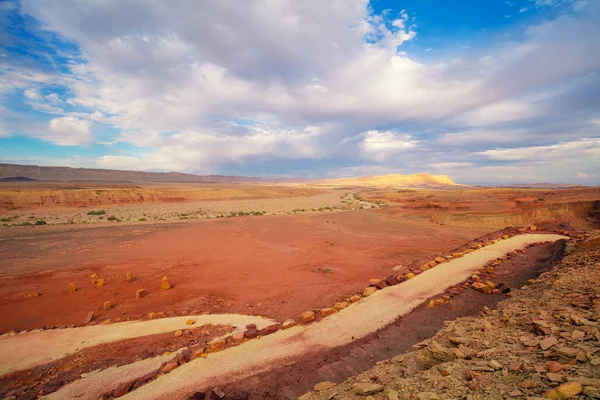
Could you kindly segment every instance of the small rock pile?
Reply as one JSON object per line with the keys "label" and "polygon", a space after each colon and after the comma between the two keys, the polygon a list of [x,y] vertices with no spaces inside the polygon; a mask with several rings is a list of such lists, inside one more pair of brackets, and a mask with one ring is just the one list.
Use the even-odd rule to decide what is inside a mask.
{"label": "small rock pile", "polygon": [[413,346],[412,351],[378,363],[373,369],[337,385],[329,383],[317,385],[314,391],[305,395],[300,399],[362,399],[377,400],[394,399],[423,400],[446,399],[566,399],[571,398],[600,399],[600,246],[582,246],[552,270],[518,290],[511,292],[508,300],[500,303],[497,310],[484,309],[480,317],[468,317],[446,322],[445,327],[432,338]]}

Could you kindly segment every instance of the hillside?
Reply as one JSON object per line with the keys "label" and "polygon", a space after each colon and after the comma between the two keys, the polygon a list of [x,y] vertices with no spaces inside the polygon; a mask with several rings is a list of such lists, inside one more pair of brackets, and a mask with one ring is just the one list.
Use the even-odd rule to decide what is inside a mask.
{"label": "hillside", "polygon": [[417,174],[406,175],[398,174],[390,174],[386,175],[352,178],[342,178],[322,181],[327,185],[340,186],[376,186],[380,187],[391,186],[425,186],[429,187],[436,186],[458,186],[448,175],[433,175],[426,173],[421,173]]}
{"label": "hillside", "polygon": [[22,181],[27,180],[50,181],[92,181],[115,182],[188,182],[211,183],[254,182],[259,182],[263,180],[255,178],[237,176],[209,175],[205,176],[192,174],[173,172],[151,172],[129,171],[63,167],[28,165],[6,164],[0,164],[0,180],[7,181]]}

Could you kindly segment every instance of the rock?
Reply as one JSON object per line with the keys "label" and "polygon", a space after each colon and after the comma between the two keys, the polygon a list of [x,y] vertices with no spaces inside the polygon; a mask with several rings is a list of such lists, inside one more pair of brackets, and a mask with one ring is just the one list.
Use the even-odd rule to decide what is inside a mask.
{"label": "rock", "polygon": [[231,337],[233,342],[242,342],[245,336],[245,332],[240,330],[241,331],[235,331]]}
{"label": "rock", "polygon": [[132,381],[125,382],[117,386],[117,388],[112,392],[112,396],[116,397],[120,397],[125,395],[132,387],[136,381],[132,380]]}
{"label": "rock", "polygon": [[93,320],[94,316],[94,312],[93,311],[89,311],[84,321],[84,324],[88,324],[89,323]]}
{"label": "rock", "polygon": [[175,337],[179,337],[182,336],[183,333],[182,330],[177,330],[174,334]]}
{"label": "rock", "polygon": [[145,296],[146,294],[146,290],[144,289],[140,289],[136,291],[136,299],[139,299]]}
{"label": "rock", "polygon": [[354,303],[358,301],[362,298],[359,294],[354,294],[348,298],[348,300],[350,303]]}
{"label": "rock", "polygon": [[352,387],[354,392],[357,394],[365,396],[368,395],[374,394],[382,391],[384,388],[382,385],[373,383],[364,383],[360,382],[359,383],[355,383]]}
{"label": "rock", "polygon": [[530,389],[534,386],[532,381],[528,379],[523,381],[518,385],[521,387],[526,389]]}
{"label": "rock", "polygon": [[296,325],[297,324],[295,320],[293,319],[288,319],[282,323],[282,329],[287,329],[292,327]]}
{"label": "rock", "polygon": [[306,311],[301,314],[301,318],[302,322],[307,323],[312,321],[315,319],[315,315],[314,312],[310,311]]}
{"label": "rock", "polygon": [[255,328],[250,328],[252,329],[247,329],[244,334],[244,338],[245,337],[249,339],[256,338],[258,335],[258,330]]}
{"label": "rock", "polygon": [[402,269],[403,269],[403,265],[398,265],[392,268],[393,273],[394,272],[396,272]]}
{"label": "rock", "polygon": [[264,328],[263,331],[264,335],[268,335],[273,333],[277,331],[279,327],[279,325],[277,324],[272,324],[274,325],[270,325]]}
{"label": "rock", "polygon": [[336,311],[333,309],[334,308],[328,307],[320,310],[321,317],[324,318],[328,316],[333,314]]}
{"label": "rock", "polygon": [[584,352],[580,350],[575,357],[576,361],[582,362],[582,363],[587,361],[587,357],[585,353],[586,352]]}
{"label": "rock", "polygon": [[338,311],[348,307],[350,305],[346,302],[339,302],[334,305],[334,309]]}
{"label": "rock", "polygon": [[318,383],[314,386],[314,390],[316,391],[329,389],[335,386],[335,383],[328,381],[323,382]]}
{"label": "rock", "polygon": [[132,274],[133,273],[129,272],[127,273],[126,274],[126,282],[131,282],[132,280]]}
{"label": "rock", "polygon": [[74,283],[70,283],[69,286],[69,293],[74,293],[75,291],[75,285]]}
{"label": "rock", "polygon": [[585,335],[585,333],[581,331],[577,330],[574,330],[572,333],[571,338],[574,340],[580,340],[584,339]]}
{"label": "rock", "polygon": [[414,278],[415,276],[415,274],[411,272],[409,274],[408,272],[405,276],[407,280],[410,279]]}
{"label": "rock", "polygon": [[103,308],[105,310],[110,310],[111,308],[111,303],[110,301],[106,301],[105,303],[104,301]]}
{"label": "rock", "polygon": [[509,237],[509,235],[503,235],[502,238],[504,240],[508,239]]}
{"label": "rock", "polygon": [[369,281],[369,285],[372,286],[377,286],[381,284],[382,280],[380,279],[370,279]]}
{"label": "rock", "polygon": [[399,400],[399,393],[395,390],[389,390],[387,393],[387,399],[390,400]]}
{"label": "rock", "polygon": [[187,325],[193,325],[195,322],[195,320],[193,319],[187,319],[186,322]]}
{"label": "rock", "polygon": [[563,347],[556,349],[556,351],[559,355],[569,358],[574,358],[576,357],[579,350],[575,348],[569,347]]}
{"label": "rock", "polygon": [[213,339],[208,343],[208,347],[210,350],[214,352],[219,351],[225,349],[226,345],[226,343],[225,339]]}
{"label": "rock", "polygon": [[419,364],[426,368],[430,368],[443,362],[455,360],[455,356],[453,352],[449,349],[443,346],[435,341],[431,341],[431,343],[426,347],[416,352],[416,359]]}
{"label": "rock", "polygon": [[162,279],[161,284],[161,289],[164,290],[168,290],[172,287],[167,277],[165,275]]}
{"label": "rock", "polygon": [[542,350],[546,350],[550,348],[558,343],[558,340],[554,337],[547,337],[539,342],[539,345]]}
{"label": "rock", "polygon": [[566,379],[565,378],[563,375],[556,373],[549,372],[547,375],[548,379],[552,382],[560,383],[565,382]]}
{"label": "rock", "polygon": [[439,396],[436,393],[432,392],[418,392],[417,395],[418,400],[439,400]]}
{"label": "rock", "polygon": [[98,288],[103,287],[104,283],[104,279],[98,279],[96,283]]}
{"label": "rock", "polygon": [[517,389],[515,389],[508,393],[509,396],[514,397],[518,397],[524,395],[522,394],[524,393]]}
{"label": "rock", "polygon": [[509,366],[509,370],[512,372],[519,372],[523,370],[524,366],[524,362],[521,360],[513,363]]}
{"label": "rock", "polygon": [[392,275],[391,275],[387,277],[386,276],[385,283],[388,286],[392,286],[398,283],[396,276]]}
{"label": "rock", "polygon": [[447,260],[443,257],[437,257],[433,260],[437,263],[442,263],[446,261]]}
{"label": "rock", "polygon": [[588,397],[594,399],[600,399],[600,389],[595,388],[590,386],[588,386],[584,388],[583,393]]}
{"label": "rock", "polygon": [[174,369],[178,367],[178,366],[177,362],[168,362],[162,367],[161,372],[164,373],[168,373],[172,371]]}
{"label": "rock", "polygon": [[495,360],[491,360],[488,364],[489,366],[495,370],[499,370],[503,368],[501,364],[497,361]]}
{"label": "rock", "polygon": [[551,390],[546,393],[545,397],[550,399],[561,400],[567,398],[575,397],[576,396],[583,392],[583,386],[578,382],[567,382],[569,383],[564,383],[559,386],[555,389]]}
{"label": "rock", "polygon": [[365,289],[363,295],[365,297],[367,297],[373,294],[377,291],[377,288],[371,286],[366,288]]}
{"label": "rock", "polygon": [[529,229],[530,231],[534,231],[538,229],[537,228],[535,225],[531,225]]}
{"label": "rock", "polygon": [[549,371],[555,373],[559,372],[564,370],[564,366],[558,362],[554,361],[548,361],[546,364]]}

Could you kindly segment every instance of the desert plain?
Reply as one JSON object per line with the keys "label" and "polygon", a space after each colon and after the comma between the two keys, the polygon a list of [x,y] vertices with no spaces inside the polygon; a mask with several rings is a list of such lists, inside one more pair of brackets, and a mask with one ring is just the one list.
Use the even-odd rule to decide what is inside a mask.
{"label": "desert plain", "polygon": [[[175,397],[190,398],[199,393],[225,398],[239,392],[241,397],[295,398],[318,384],[318,364],[307,367],[306,356],[314,352],[321,358],[343,345],[350,351],[391,323],[404,332],[395,353],[381,350],[381,338],[374,356],[363,355],[363,371],[379,359],[388,358],[433,333],[447,320],[475,313],[484,305],[492,307],[507,296],[497,283],[517,285],[550,268],[562,252],[551,242],[571,240],[600,226],[600,187],[469,187],[426,174],[414,177],[396,175],[358,179],[289,182],[247,181],[221,179],[217,182],[95,181],[5,179],[0,186],[0,349],[0,394],[10,398],[99,398],[161,398],[175,394],[164,387],[182,386]],[[279,370],[302,360],[298,380],[287,379],[285,389],[272,383]],[[224,369],[190,379],[192,363],[214,360]],[[334,337],[353,322],[357,321],[356,333],[348,332],[348,340],[331,343],[312,339],[316,332]],[[480,282],[470,277],[478,271],[493,283],[495,289],[464,290]],[[372,323],[350,313],[374,314],[391,308],[398,310]],[[420,333],[406,331],[401,316],[430,328]],[[343,367],[331,377],[340,381],[361,371]],[[458,272],[442,279],[434,272],[455,264]],[[385,295],[402,286],[406,295],[385,300]],[[33,346],[49,347],[40,354],[23,356]],[[259,382],[247,379],[260,372],[266,375]],[[239,358],[257,359],[255,364],[238,362]],[[434,311],[436,322],[423,324]],[[326,329],[328,318],[341,318]],[[178,373],[185,377],[186,385],[177,382]],[[500,273],[501,264],[515,257]]]}

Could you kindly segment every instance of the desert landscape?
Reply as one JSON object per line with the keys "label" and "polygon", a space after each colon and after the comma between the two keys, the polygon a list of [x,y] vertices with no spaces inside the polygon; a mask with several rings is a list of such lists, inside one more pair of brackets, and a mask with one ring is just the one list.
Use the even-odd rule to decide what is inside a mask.
{"label": "desert landscape", "polygon": [[[0,341],[3,396],[21,398],[111,398],[125,396],[135,398],[173,396],[172,385],[180,386],[177,397],[216,396],[220,398],[294,398],[314,388],[333,388],[318,381],[341,381],[366,370],[378,360],[393,357],[434,334],[444,321],[496,307],[508,293],[553,267],[562,257],[567,246],[571,249],[600,226],[600,187],[522,188],[470,187],[454,183],[449,177],[392,175],[355,179],[272,182],[221,177],[217,182],[155,182],[151,173],[130,173],[131,182],[91,181],[62,180],[45,170],[48,180],[13,178],[13,167],[2,170],[0,250]],[[397,340],[392,346],[380,333],[392,330]],[[207,376],[187,376],[196,368],[213,371]],[[340,359],[340,351],[357,352],[352,361]],[[432,317],[422,333],[410,327]],[[45,350],[34,355],[29,352],[43,343]],[[435,271],[449,271],[452,263],[458,264],[448,276]],[[371,346],[372,356],[363,351],[366,343]],[[340,334],[317,333],[334,328]],[[218,363],[224,370],[203,366]],[[286,380],[276,379],[285,370]],[[170,382],[181,378],[186,385]]]}

